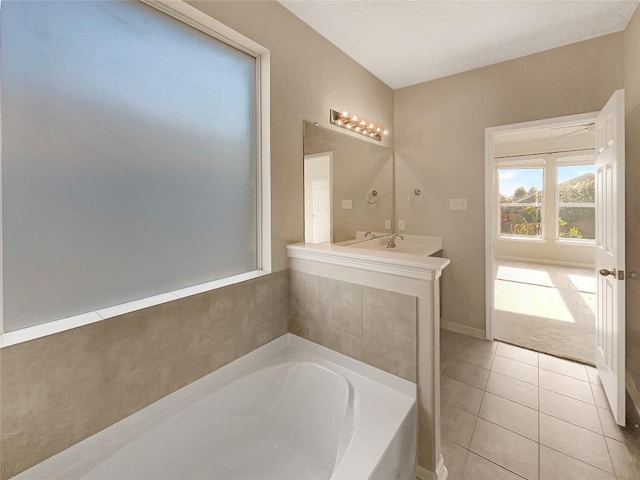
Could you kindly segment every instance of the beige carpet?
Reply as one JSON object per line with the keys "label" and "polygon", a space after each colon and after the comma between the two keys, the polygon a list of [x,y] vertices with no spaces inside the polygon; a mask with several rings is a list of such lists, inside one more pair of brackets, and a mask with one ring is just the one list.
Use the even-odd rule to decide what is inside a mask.
{"label": "beige carpet", "polygon": [[496,339],[538,351],[591,364],[595,363],[595,312],[596,304],[594,271],[586,269],[539,264],[503,261],[496,261],[496,269],[494,295],[494,335]]}

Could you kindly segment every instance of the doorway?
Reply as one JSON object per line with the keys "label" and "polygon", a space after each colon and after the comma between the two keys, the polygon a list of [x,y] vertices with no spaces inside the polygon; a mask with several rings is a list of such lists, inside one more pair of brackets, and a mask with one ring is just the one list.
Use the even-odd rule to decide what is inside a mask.
{"label": "doorway", "polygon": [[[503,278],[498,278],[498,252],[505,251],[498,240],[506,240],[521,251],[542,253],[550,245],[569,247],[560,259],[539,260],[541,256],[521,257],[520,260],[536,259],[535,263],[568,266],[580,246],[586,251],[588,242],[593,245],[593,276],[573,284],[595,283],[596,308],[591,310],[595,318],[593,350],[593,359],[580,359],[586,363],[595,363],[605,393],[616,423],[625,426],[625,187],[624,90],[617,90],[599,112],[490,128],[486,129],[485,139],[486,283],[487,300],[486,325],[487,338],[492,340],[496,334],[504,335],[496,325],[498,300],[511,297],[513,304],[525,304],[537,312],[524,322],[534,326],[541,313],[567,303],[561,292],[555,299],[536,297],[526,285],[545,288],[558,287],[548,272],[502,272]],[[546,338],[540,339],[532,328],[515,342],[532,349],[575,358],[575,353],[558,352],[559,345],[550,345],[552,325],[540,330]],[[500,281],[517,283],[526,293],[518,295],[499,294]],[[589,145],[565,145],[566,138],[577,134],[589,140]],[[527,150],[540,135],[549,143],[549,147]],[[518,143],[519,151],[512,151],[500,144]],[[515,187],[507,181],[518,177],[523,181],[523,185]],[[588,318],[590,313],[577,311],[578,318]],[[589,306],[588,296],[581,299]],[[552,321],[561,321],[557,314]]]}
{"label": "doorway", "polygon": [[595,256],[595,116],[557,125],[557,120],[550,120],[548,125],[527,129],[505,130],[492,135],[492,172],[496,187],[491,207],[497,217],[496,228],[492,230],[493,258],[493,335],[496,339],[537,351],[595,365],[595,317],[596,307],[594,265]]}
{"label": "doorway", "polygon": [[304,193],[305,243],[331,243],[333,238],[332,199],[332,151],[318,154],[304,155]]}

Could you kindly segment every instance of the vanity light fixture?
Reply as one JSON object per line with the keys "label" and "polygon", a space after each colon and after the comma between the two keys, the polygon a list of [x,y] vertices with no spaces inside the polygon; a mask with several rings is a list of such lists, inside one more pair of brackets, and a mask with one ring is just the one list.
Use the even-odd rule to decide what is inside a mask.
{"label": "vanity light fixture", "polygon": [[381,141],[383,135],[387,135],[388,131],[370,121],[363,120],[356,115],[351,115],[346,111],[342,111],[342,112],[330,109],[330,123],[350,130],[374,139]]}

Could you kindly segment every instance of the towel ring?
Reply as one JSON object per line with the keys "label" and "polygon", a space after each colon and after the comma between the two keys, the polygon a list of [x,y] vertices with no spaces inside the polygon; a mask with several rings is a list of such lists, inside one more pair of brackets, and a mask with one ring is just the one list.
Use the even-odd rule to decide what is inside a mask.
{"label": "towel ring", "polygon": [[378,193],[376,190],[372,190],[368,195],[367,199],[367,203],[371,205],[375,204],[378,202],[379,196],[378,198]]}
{"label": "towel ring", "polygon": [[415,188],[413,192],[408,195],[408,200],[411,205],[415,205],[423,201],[424,198],[419,188]]}

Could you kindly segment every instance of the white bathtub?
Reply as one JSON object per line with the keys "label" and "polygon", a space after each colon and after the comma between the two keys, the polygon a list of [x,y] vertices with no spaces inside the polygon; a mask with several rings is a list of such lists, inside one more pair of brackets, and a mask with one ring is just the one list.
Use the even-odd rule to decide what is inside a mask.
{"label": "white bathtub", "polygon": [[414,384],[292,335],[287,334],[143,409],[106,429],[18,475],[14,479],[169,480],[218,479],[232,480],[375,479],[385,480],[414,478],[414,462],[416,450],[416,388]]}

